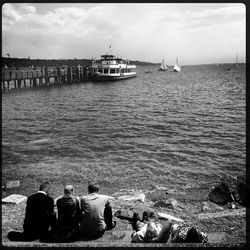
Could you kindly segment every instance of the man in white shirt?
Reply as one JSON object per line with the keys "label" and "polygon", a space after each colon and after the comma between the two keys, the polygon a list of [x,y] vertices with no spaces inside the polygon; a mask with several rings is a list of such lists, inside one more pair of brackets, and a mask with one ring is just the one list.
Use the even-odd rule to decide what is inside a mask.
{"label": "man in white shirt", "polygon": [[102,236],[106,230],[109,230],[115,227],[116,222],[112,222],[112,209],[109,201],[107,196],[98,194],[100,188],[93,184],[89,184],[88,189],[89,194],[87,196],[83,196],[80,201],[81,207],[80,231],[82,236],[91,237],[97,238]]}

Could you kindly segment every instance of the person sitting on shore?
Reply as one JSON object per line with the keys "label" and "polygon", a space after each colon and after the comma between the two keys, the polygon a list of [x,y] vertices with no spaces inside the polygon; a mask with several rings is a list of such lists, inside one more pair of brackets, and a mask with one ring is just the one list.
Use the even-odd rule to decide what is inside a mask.
{"label": "person sitting on shore", "polygon": [[102,236],[106,230],[110,230],[114,228],[116,224],[116,221],[112,221],[112,208],[108,199],[107,196],[98,194],[99,190],[99,187],[93,184],[88,184],[88,195],[82,197],[80,201],[81,209],[80,230],[80,234],[85,237],[92,238],[98,238]]}
{"label": "person sitting on shore", "polygon": [[11,241],[31,241],[39,239],[41,241],[45,240],[48,236],[48,232],[50,228],[55,224],[56,216],[54,209],[54,202],[53,198],[49,196],[50,183],[44,181],[40,186],[40,187],[38,192],[28,197],[27,202],[25,217],[24,219],[23,232],[9,232],[8,237]]}
{"label": "person sitting on shore", "polygon": [[52,241],[57,242],[72,242],[76,240],[76,236],[79,229],[80,211],[80,205],[79,198],[73,196],[74,192],[74,189],[72,185],[66,185],[64,189],[64,193],[63,197],[58,199],[56,203],[57,208],[58,212],[58,216],[55,227],[53,229],[50,234],[52,238]]}

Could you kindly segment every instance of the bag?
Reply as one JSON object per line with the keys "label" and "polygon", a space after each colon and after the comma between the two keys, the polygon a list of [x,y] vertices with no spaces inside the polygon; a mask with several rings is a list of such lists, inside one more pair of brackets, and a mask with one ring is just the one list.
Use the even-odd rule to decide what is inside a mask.
{"label": "bag", "polygon": [[212,202],[216,203],[220,205],[224,205],[229,202],[232,202],[232,196],[229,188],[227,184],[225,183],[221,183],[212,190],[209,194],[209,200]]}

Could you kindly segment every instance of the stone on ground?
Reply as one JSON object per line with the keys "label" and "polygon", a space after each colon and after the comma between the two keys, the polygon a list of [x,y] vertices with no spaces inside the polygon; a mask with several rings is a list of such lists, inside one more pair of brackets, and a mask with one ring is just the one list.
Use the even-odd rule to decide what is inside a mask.
{"label": "stone on ground", "polygon": [[204,201],[206,202],[202,202],[201,205],[201,211],[205,211],[209,212],[213,211],[217,211],[220,210],[218,211],[225,210],[220,206],[211,202]]}
{"label": "stone on ground", "polygon": [[144,202],[145,200],[145,194],[141,193],[136,193],[132,194],[124,195],[118,197],[118,199],[129,201],[137,201]]}
{"label": "stone on ground", "polygon": [[157,212],[157,214],[160,220],[161,219],[169,219],[173,221],[182,222],[183,222],[183,220],[173,216],[166,213],[161,212]]}
{"label": "stone on ground", "polygon": [[2,203],[18,204],[22,202],[27,200],[27,197],[22,195],[17,194],[13,194],[9,196],[4,198],[3,200],[2,198]]}
{"label": "stone on ground", "polygon": [[5,189],[17,188],[20,187],[20,181],[18,180],[14,180],[12,181],[8,181],[5,186]]}
{"label": "stone on ground", "polygon": [[208,238],[208,243],[220,243],[226,241],[226,233],[224,232],[209,232],[208,234],[207,232]]}
{"label": "stone on ground", "polygon": [[178,207],[178,203],[174,198],[170,198],[165,201],[159,201],[154,204],[154,207],[165,207],[173,209],[176,209]]}

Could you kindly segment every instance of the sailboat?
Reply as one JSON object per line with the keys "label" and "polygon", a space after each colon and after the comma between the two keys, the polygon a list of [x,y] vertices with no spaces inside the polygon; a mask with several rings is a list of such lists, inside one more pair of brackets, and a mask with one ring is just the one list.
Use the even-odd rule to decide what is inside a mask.
{"label": "sailboat", "polygon": [[178,62],[178,58],[176,58],[176,63],[175,63],[173,71],[176,72],[180,72],[181,70],[181,66],[179,66]]}
{"label": "sailboat", "polygon": [[164,57],[162,60],[162,61],[159,71],[167,71],[167,66],[164,61]]}
{"label": "sailboat", "polygon": [[238,67],[238,55],[236,55],[236,62],[235,67]]}

